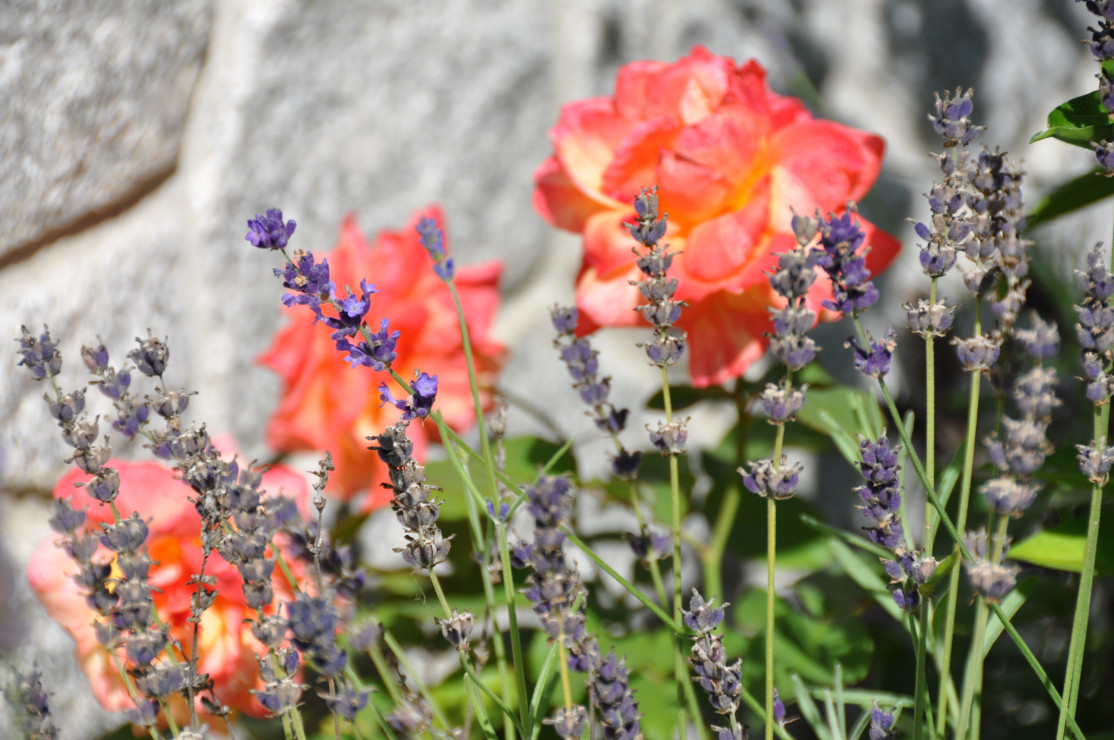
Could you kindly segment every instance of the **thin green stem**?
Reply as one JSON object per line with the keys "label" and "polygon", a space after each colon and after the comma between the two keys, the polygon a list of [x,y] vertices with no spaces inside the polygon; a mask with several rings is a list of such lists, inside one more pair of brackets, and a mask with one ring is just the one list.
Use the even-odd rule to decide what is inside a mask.
{"label": "thin green stem", "polygon": [[[966,436],[966,443],[956,527],[960,536],[965,530],[974,466],[975,440],[977,432],[978,410],[980,394],[981,372],[975,371],[971,373]],[[962,569],[957,565],[950,574],[948,588],[946,594],[946,607],[942,653],[943,657],[941,669],[937,726],[941,728],[946,727],[947,695],[944,691],[946,680],[950,677],[952,653],[955,629],[955,617],[958,600],[959,577]],[[973,336],[977,336],[981,333],[980,310],[980,302],[976,297],[975,306],[975,320]],[[957,541],[956,548],[960,547],[962,543]]]}
{"label": "thin green stem", "polygon": [[[1081,569],[1079,586],[1073,619],[1063,691],[1064,700],[1059,716],[1056,740],[1063,740],[1067,720],[1074,717],[1078,696],[1092,593],[1103,493],[1103,486],[1093,482],[1092,486],[1083,564]],[[1109,404],[1103,407],[1104,414],[1096,410],[1093,420],[1093,442],[1100,450],[1106,446]]]}
{"label": "thin green stem", "polygon": [[386,660],[381,648],[377,644],[368,649],[368,654],[379,675],[386,690],[392,700],[396,705],[401,703],[403,699],[399,686],[399,682],[397,677],[387,664]]}
{"label": "thin green stem", "polygon": [[515,602],[515,593],[514,577],[510,559],[509,546],[505,523],[500,521],[496,523],[495,537],[499,547],[504,593],[508,616],[508,630],[510,638],[517,686],[519,715],[521,723],[524,727],[530,728],[529,698],[526,686],[525,661],[517,618],[517,608]]}
{"label": "thin green stem", "polygon": [[[929,706],[927,694],[925,656],[926,650],[927,634],[926,605],[922,604],[917,615],[916,627],[914,630],[912,614],[909,616],[911,633],[916,635],[916,650],[914,702],[914,740],[919,740],[922,736],[922,717]],[[931,727],[931,711],[928,711],[928,718]],[[934,737],[935,733],[930,730],[930,735]]]}
{"label": "thin green stem", "polygon": [[[495,619],[495,593],[487,571],[492,559],[493,540],[491,536],[485,537],[484,530],[481,524],[478,503],[484,501],[457,454],[455,444],[445,444],[445,451],[465,488],[465,502],[475,551],[482,554],[481,565],[482,572],[481,577],[487,609],[491,617],[494,634],[493,643],[498,671],[505,701],[510,702],[511,685],[502,634]],[[438,413],[433,416],[444,441],[448,439],[448,428],[441,415]],[[514,740],[514,725],[504,722],[505,740]],[[494,533],[495,528],[488,528],[488,534]],[[493,504],[492,511],[496,510]]]}
{"label": "thin green stem", "polygon": [[[666,605],[668,600],[656,555],[651,547],[647,561],[655,591],[661,604]],[[648,532],[641,509],[639,491],[636,483],[632,480],[629,487],[633,510],[642,536],[648,536]]]}
{"label": "thin green stem", "polygon": [[[929,480],[935,482],[935,427],[936,407],[935,362],[934,354],[935,334],[929,332],[925,337],[926,382],[925,389],[926,394],[925,421],[925,460],[926,474]],[[925,524],[926,532],[933,531],[932,523],[934,511],[926,496],[925,507]],[[935,306],[937,299],[937,278],[931,278],[930,296],[930,306]],[[932,542],[926,544],[926,551],[928,555],[932,555]]]}
{"label": "thin green stem", "polygon": [[[678,461],[676,455],[669,455],[671,503],[671,525],[673,541],[673,573],[674,577],[673,602],[673,621],[679,626],[682,622],[682,582],[680,492]],[[677,686],[677,705],[678,731],[683,740],[685,734],[686,723],[685,716],[685,685],[688,681],[681,635],[674,633],[674,650],[675,678]],[[666,369],[663,365],[661,369],[661,379],[663,390],[663,398],[667,424],[671,424],[673,420],[671,396]]]}
{"label": "thin green stem", "polygon": [[[765,654],[765,711],[768,718],[773,717],[774,665],[774,627],[775,605],[774,597],[775,581],[776,533],[776,501],[771,495],[767,500],[767,535],[768,539],[767,556],[767,586],[766,609]],[[773,721],[767,721],[765,727],[765,740],[773,740]],[[780,432],[784,427],[778,427]]]}

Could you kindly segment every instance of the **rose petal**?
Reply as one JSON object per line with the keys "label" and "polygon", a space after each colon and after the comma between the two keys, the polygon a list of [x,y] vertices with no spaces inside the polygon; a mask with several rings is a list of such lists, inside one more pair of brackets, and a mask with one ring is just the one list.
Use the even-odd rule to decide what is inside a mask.
{"label": "rose petal", "polygon": [[687,309],[683,315],[680,324],[689,333],[690,375],[695,388],[721,384],[733,378],[742,376],[748,368],[764,354],[768,341],[763,335],[771,329],[768,307],[773,299],[768,284],[760,284],[740,294],[733,294],[723,291],[714,293]]}

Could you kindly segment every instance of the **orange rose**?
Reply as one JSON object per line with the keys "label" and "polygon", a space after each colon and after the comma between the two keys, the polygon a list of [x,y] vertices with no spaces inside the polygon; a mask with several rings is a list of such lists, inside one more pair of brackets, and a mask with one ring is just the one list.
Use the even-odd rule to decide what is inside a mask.
{"label": "orange rose", "polygon": [[[739,66],[698,46],[688,57],[671,64],[653,61],[632,63],[619,70],[615,95],[566,104],[550,134],[555,152],[535,173],[534,208],[553,225],[583,234],[584,254],[576,291],[583,333],[602,326],[636,326],[639,294],[628,282],[640,278],[631,249],[636,244],[621,223],[634,219],[633,199],[643,187],[657,185],[661,211],[669,216],[665,241],[678,253],[670,274],[680,280],[676,297],[689,303],[678,324],[689,333],[690,372],[694,385],[707,387],[739,376],[765,352],[770,321],[767,309],[777,301],[765,274],[775,269],[775,254],[792,250],[791,209],[801,214],[844,212],[847,201],[863,197],[879,173],[884,145],[882,138],[835,123],[814,119],[799,100],[770,92],[764,69],[754,60]],[[871,251],[866,264],[875,275],[890,263],[901,246],[892,236],[863,221]],[[827,283],[812,309],[827,318],[818,301],[831,294]]]}
{"label": "orange rose", "polygon": [[[267,443],[277,451],[330,450],[336,468],[329,481],[329,491],[341,500],[351,500],[357,493],[368,491],[361,508],[368,510],[384,506],[392,494],[378,484],[388,481],[386,467],[368,447],[367,438],[399,420],[397,410],[381,401],[377,386],[383,381],[395,386],[386,374],[376,375],[366,368],[350,368],[324,326],[315,326],[311,309],[296,306],[290,323],[277,333],[271,346],[257,359],[283,377],[283,396],[267,427]],[[362,278],[376,286],[366,321],[377,328],[379,316],[390,320],[390,330],[400,330],[393,368],[406,379],[419,370],[438,377],[437,409],[452,428],[459,430],[474,422],[473,405],[456,313],[449,289],[434,272],[432,262],[415,228],[421,217],[432,217],[440,226],[444,220],[439,208],[431,207],[414,215],[407,228],[399,232],[383,231],[369,245],[351,214],[344,219],[335,250],[314,257],[327,260],[338,294],[344,295],[344,285],[358,286]],[[504,348],[491,337],[491,326],[499,300],[497,285],[503,268],[500,262],[457,268],[454,279],[466,317],[481,386],[491,388]],[[436,428],[431,423],[410,425],[415,458],[421,461]]]}
{"label": "orange rose", "polygon": [[[157,462],[134,462],[112,459],[106,464],[120,473],[120,483],[116,506],[123,519],[136,512],[148,523],[147,549],[152,562],[149,576],[153,600],[160,619],[168,626],[170,639],[180,641],[187,656],[193,645],[193,625],[187,622],[194,590],[186,581],[200,570],[202,558],[200,517],[190,500],[192,488],[176,478],[174,470]],[[239,570],[213,551],[204,571],[216,579],[214,604],[203,614],[199,627],[198,670],[213,677],[217,699],[234,710],[258,717],[269,714],[250,692],[263,688],[255,656],[266,653],[244,620],[255,617],[255,611],[245,604]],[[73,577],[80,567],[57,546],[59,534],[38,546],[28,565],[28,582],[49,615],[69,631],[76,642],[75,656],[100,704],[110,711],[122,711],[134,707],[110,654],[99,644],[93,625],[95,614]],[[54,486],[54,498],[73,498],[74,509],[88,509],[82,531],[100,532],[98,523],[112,523],[111,510],[89,496],[84,488],[74,486],[90,480],[89,476],[74,469]],[[308,516],[309,490],[303,477],[283,467],[274,467],[262,476],[262,486],[269,494],[281,494],[294,499]],[[274,613],[278,601],[291,599],[289,586],[277,570],[273,579],[274,601],[266,613]],[[102,545],[94,559],[105,563],[113,553]],[[185,712],[184,703],[174,709],[177,716]],[[198,711],[205,711],[199,700]]]}

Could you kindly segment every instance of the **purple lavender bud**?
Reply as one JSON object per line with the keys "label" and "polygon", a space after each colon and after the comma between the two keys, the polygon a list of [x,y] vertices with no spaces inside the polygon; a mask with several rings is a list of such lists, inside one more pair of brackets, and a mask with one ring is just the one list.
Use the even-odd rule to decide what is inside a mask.
{"label": "purple lavender bud", "polygon": [[184,689],[187,684],[190,666],[185,663],[179,663],[174,665],[166,664],[160,665],[136,680],[137,688],[147,697],[153,699],[167,698]]}
{"label": "purple lavender bud", "polygon": [[625,223],[633,238],[644,246],[653,248],[664,235],[666,230],[666,217],[658,218],[658,202],[655,188],[643,188],[639,195],[635,198],[634,205],[637,216],[636,223]]}
{"label": "purple lavender bud", "polygon": [[578,312],[575,306],[562,306],[558,305],[553,307],[550,311],[551,319],[554,327],[559,335],[574,335],[578,321]]}
{"label": "purple lavender bud", "polygon": [[922,269],[929,277],[940,277],[949,272],[957,260],[957,253],[955,249],[949,246],[930,243],[920,252],[919,258]]}
{"label": "purple lavender bud", "polygon": [[1104,69],[1101,69],[1097,76],[1099,80],[1099,92],[1100,102],[1104,109],[1109,112],[1114,112],[1114,77]]}
{"label": "purple lavender bud", "polygon": [[369,287],[365,280],[361,279],[360,286],[362,294],[358,299],[348,288],[348,295],[336,303],[337,317],[331,317],[325,316],[319,312],[318,316],[326,325],[335,330],[329,337],[335,341],[358,334],[363,323],[363,318],[371,307],[370,296],[378,291],[373,285]]}
{"label": "purple lavender bud", "polygon": [[102,542],[107,548],[115,552],[133,554],[137,553],[146,541],[148,530],[148,526],[139,516],[138,512],[134,512],[128,517],[115,524],[105,525],[103,529]]}
{"label": "purple lavender bud", "polygon": [[998,358],[1001,346],[1001,338],[997,335],[979,335],[972,338],[966,339],[955,338],[951,342],[956,346],[958,358],[967,372],[987,372]]}
{"label": "purple lavender bud", "polygon": [[1032,326],[1028,329],[1014,328],[1014,338],[1021,343],[1028,355],[1033,359],[1038,361],[1056,356],[1059,352],[1060,342],[1057,326],[1053,323],[1046,322],[1034,313],[1031,320]]}
{"label": "purple lavender bud", "polygon": [[91,421],[85,418],[62,429],[62,437],[65,442],[76,449],[81,450],[85,450],[92,446],[95,442],[98,434],[98,419]]}
{"label": "purple lavender bud", "polygon": [[775,468],[772,460],[762,459],[748,463],[749,470],[740,467],[738,471],[743,477],[743,481],[748,490],[761,497],[782,500],[790,498],[796,495],[800,474],[803,470],[803,464],[796,462],[790,465],[783,454],[779,465]]}
{"label": "purple lavender bud", "polygon": [[450,619],[436,619],[444,638],[460,652],[466,652],[469,648],[468,638],[472,632],[474,620],[474,616],[469,612],[458,613],[454,608]]}
{"label": "purple lavender bud", "polygon": [[263,249],[280,250],[285,248],[296,227],[296,222],[292,220],[283,223],[283,215],[280,209],[274,208],[268,210],[265,215],[256,215],[254,219],[248,220],[249,231],[245,237],[254,247]]}
{"label": "purple lavender bud", "polygon": [[642,459],[642,454],[640,451],[630,452],[623,448],[611,461],[611,469],[616,478],[623,480],[636,480]]}
{"label": "purple lavender bud", "polygon": [[21,355],[21,359],[18,365],[26,366],[35,380],[41,380],[58,375],[60,371],[62,358],[49,334],[49,330],[44,326],[43,333],[37,338],[30,334],[25,326],[21,326],[21,335],[16,341],[20,343],[19,351]]}
{"label": "purple lavender bud", "polygon": [[892,730],[895,719],[892,712],[883,712],[875,701],[871,714],[869,733],[870,740],[890,740],[896,737],[896,732]]}
{"label": "purple lavender bud", "polygon": [[53,514],[49,521],[51,527],[56,533],[72,535],[79,529],[86,519],[86,509],[76,510],[72,507],[72,497],[64,499],[54,499],[53,508]]}
{"label": "purple lavender bud", "polygon": [[1108,171],[1114,170],[1114,143],[1104,140],[1094,145],[1094,151],[1095,157],[1099,165]]}
{"label": "purple lavender bud", "polygon": [[103,344],[99,344],[93,348],[82,346],[81,353],[84,362],[90,373],[98,375],[108,368],[109,355]]}
{"label": "purple lavender bud", "polygon": [[684,453],[684,446],[687,439],[687,419],[685,420],[676,420],[670,423],[659,422],[656,429],[651,429],[647,424],[647,428],[650,432],[649,436],[651,444],[660,451],[663,456],[667,457],[680,455]]}
{"label": "purple lavender bud", "polygon": [[984,484],[982,491],[992,511],[998,514],[1004,514],[1016,518],[1020,517],[1033,502],[1040,487],[1037,483],[1019,481],[1010,477],[1000,477],[991,480]]}
{"label": "purple lavender bud", "polygon": [[395,350],[400,331],[388,332],[388,319],[381,319],[380,331],[370,334],[370,341],[360,341],[357,345],[353,345],[346,339],[341,339],[335,342],[337,349],[347,353],[345,359],[353,369],[359,366],[369,367],[377,371],[386,370],[397,355]]}
{"label": "purple lavender bud", "polygon": [[914,583],[905,582],[898,585],[892,591],[892,597],[895,603],[903,612],[910,613],[915,613],[918,609],[921,603],[921,599],[919,591]]}
{"label": "purple lavender bud", "polygon": [[78,417],[85,408],[85,389],[81,389],[69,394],[63,395],[60,400],[49,394],[44,394],[43,399],[47,403],[49,412],[54,419],[65,424],[72,421]]}
{"label": "purple lavender bud", "polygon": [[169,354],[168,348],[164,342],[150,335],[150,330],[148,330],[148,337],[144,340],[136,336],[136,341],[139,346],[126,355],[136,364],[138,370],[148,377],[161,377],[165,370]]}
{"label": "purple lavender bud", "polygon": [[291,637],[294,644],[313,665],[325,676],[336,676],[347,666],[347,654],[337,646],[336,631],[341,625],[340,616],[335,605],[330,599],[308,596],[302,593],[294,601],[286,603],[288,623]]}
{"label": "purple lavender bud", "polygon": [[1062,404],[1055,394],[1058,381],[1056,370],[1050,367],[1037,367],[1027,372],[1015,381],[1011,395],[1022,414],[1028,417],[1041,419],[1049,417],[1053,409]]}
{"label": "purple lavender bud", "polygon": [[103,380],[96,382],[103,394],[109,398],[115,400],[119,400],[125,395],[130,384],[130,373],[125,370],[116,371],[112,368],[107,368],[103,375]]}
{"label": "purple lavender bud", "polygon": [[[970,144],[985,128],[972,124],[969,118],[973,110],[973,90],[969,89],[965,92],[961,92],[961,88],[957,88],[954,94],[946,93],[943,98],[936,94],[936,116],[929,115],[936,133],[943,138],[945,147]],[[875,740],[872,734],[871,740]]]}
{"label": "purple lavender bud", "polygon": [[1100,443],[1092,443],[1092,446],[1077,445],[1079,466],[1082,472],[1091,482],[1101,486],[1106,484],[1112,464],[1114,464],[1114,447],[1107,447]]}
{"label": "purple lavender bud", "polygon": [[282,278],[283,286],[294,292],[282,295],[282,304],[288,307],[295,305],[307,305],[316,312],[319,321],[322,317],[319,308],[322,302],[330,301],[335,292],[335,285],[330,278],[330,271],[327,259],[315,264],[314,253],[297,250],[294,254],[293,261],[280,268],[273,269],[275,276]]}
{"label": "purple lavender bud", "polygon": [[647,356],[654,365],[661,367],[669,367],[677,364],[683,355],[685,348],[685,343],[682,338],[671,334],[658,334],[653,340],[642,345],[646,352]]}
{"label": "purple lavender bud", "polygon": [[568,518],[571,511],[573,492],[569,479],[563,476],[540,476],[534,485],[525,487],[529,505],[529,512],[533,516],[538,527],[554,529],[559,528]]}
{"label": "purple lavender bud", "polygon": [[944,336],[952,327],[957,306],[949,306],[940,301],[934,304],[924,299],[918,299],[915,304],[909,303],[903,304],[902,307],[907,313],[908,326],[912,332],[927,339],[936,336]]}
{"label": "purple lavender bud", "polygon": [[386,383],[381,383],[379,387],[381,406],[388,403],[403,411],[402,420],[425,419],[431,411],[436,396],[438,385],[437,377],[421,372],[415,380],[410,382],[412,393],[407,399],[397,399],[392,396]]}
{"label": "purple lavender bud", "polygon": [[434,273],[445,282],[451,281],[454,275],[454,267],[452,259],[447,257],[443,242],[443,233],[434,220],[423,216],[416,228],[420,236],[420,242],[434,262]]}
{"label": "purple lavender bud", "polygon": [[999,603],[1016,586],[1016,577],[1020,570],[1017,566],[1007,566],[1000,564],[995,564],[982,560],[978,560],[973,563],[964,563],[970,585],[983,599],[990,603]]}
{"label": "purple lavender bud", "polygon": [[889,372],[893,353],[896,348],[896,334],[892,327],[888,327],[882,340],[876,341],[868,334],[869,347],[861,347],[856,338],[852,337],[847,340],[845,347],[851,348],[854,354],[853,360],[856,369],[866,375],[879,379]]}
{"label": "purple lavender bud", "polygon": [[137,406],[127,403],[125,409],[120,411],[118,418],[111,423],[113,428],[124,436],[130,439],[134,438],[142,426],[147,423],[149,416],[149,407],[145,404],[141,404]]}
{"label": "purple lavender bud", "polygon": [[808,385],[804,385],[800,388],[787,390],[775,384],[769,383],[760,396],[760,400],[769,422],[775,425],[779,425],[794,420],[798,412],[804,407]]}
{"label": "purple lavender bud", "polygon": [[570,708],[561,707],[556,710],[553,718],[544,719],[542,723],[553,725],[556,733],[560,738],[578,739],[582,737],[587,718],[587,712],[584,706],[576,705]]}
{"label": "purple lavender bud", "polygon": [[786,722],[786,709],[779,696],[777,689],[774,687],[773,694],[773,719],[780,727],[784,729]]}
{"label": "purple lavender bud", "polygon": [[1001,424],[1003,433],[1001,437],[996,434],[986,440],[989,455],[996,466],[1001,470],[1008,471],[1020,476],[1030,476],[1042,467],[1047,456],[1053,449],[1046,436],[1048,421],[1028,418],[1017,420],[1003,416]]}
{"label": "purple lavender bud", "polygon": [[1114,59],[1114,28],[1108,20],[1104,19],[1098,24],[1098,28],[1087,27],[1091,34],[1091,40],[1088,45],[1092,53],[1099,62],[1103,62]]}
{"label": "purple lavender bud", "polygon": [[97,475],[101,473],[104,465],[111,455],[111,448],[106,445],[97,445],[89,448],[76,450],[72,458],[70,458],[66,461],[72,461],[81,471],[91,475]]}
{"label": "purple lavender bud", "polygon": [[335,694],[322,695],[330,711],[344,720],[353,721],[358,713],[366,706],[370,691],[355,688],[346,684],[337,687]]}
{"label": "purple lavender bud", "polygon": [[394,548],[394,551],[400,553],[403,561],[417,570],[429,570],[447,559],[451,545],[450,541],[454,535],[445,539],[439,530],[434,530],[428,538],[417,539],[409,535],[406,536],[407,544],[404,548]]}
{"label": "purple lavender bud", "polygon": [[769,275],[769,281],[772,288],[791,303],[807,294],[817,276],[815,268],[819,259],[819,254],[814,251],[800,248],[778,256],[778,271]]}
{"label": "purple lavender bud", "polygon": [[682,610],[684,622],[691,630],[701,635],[709,633],[717,629],[723,620],[726,603],[713,608],[715,597],[706,602],[695,588],[693,588],[688,610]]}

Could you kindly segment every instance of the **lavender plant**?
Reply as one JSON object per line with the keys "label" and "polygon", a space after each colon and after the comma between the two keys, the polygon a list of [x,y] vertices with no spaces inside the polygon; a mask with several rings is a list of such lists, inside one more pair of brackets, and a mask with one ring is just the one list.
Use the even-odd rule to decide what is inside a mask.
{"label": "lavender plant", "polygon": [[[638,313],[652,329],[641,345],[660,385],[665,418],[648,427],[642,450],[623,439],[632,412],[616,406],[597,351],[579,331],[577,308],[553,308],[554,345],[592,422],[590,431],[609,451],[611,484],[553,472],[571,446],[556,446],[532,476],[512,464],[505,405],[486,418],[452,258],[435,221],[417,224],[420,241],[455,303],[478,430],[468,441],[448,427],[439,407],[437,367],[404,378],[394,369],[402,331],[374,313],[376,288],[366,279],[338,290],[326,261],[291,246],[297,225],[275,208],[248,221],[247,242],[282,256],[283,305],[308,307],[337,350],[398,419],[367,439],[387,470],[397,566],[413,596],[432,589],[433,604],[400,606],[397,572],[368,577],[353,552],[343,516],[330,533],[325,492],[333,465],[327,455],[314,472],[314,494],[303,512],[293,499],[264,492],[262,470],[222,456],[205,427],[186,421],[191,393],[169,388],[169,342],[147,334],[117,367],[102,344],[81,350],[84,362],[113,411],[107,426],[126,439],[139,438],[184,481],[199,518],[201,557],[189,579],[188,628],[181,634],[158,614],[147,518],[117,510],[122,482],[98,417],[86,410],[86,389],[65,392],[56,382],[63,361],[49,332],[20,331],[20,364],[51,389],[44,397],[89,497],[111,513],[111,522],[90,528],[88,511],[58,497],[50,521],[93,616],[105,659],[113,662],[133,705],[128,718],[154,740],[205,738],[215,717],[233,737],[242,730],[205,669],[206,620],[224,585],[213,573],[218,558],[236,570],[249,629],[258,643],[254,696],[287,738],[391,737],[620,738],[671,736],[741,740],[748,735],[744,704],[767,738],[815,735],[833,738],[973,738],[1004,735],[987,722],[995,682],[984,666],[1001,631],[1032,670],[1027,697],[1057,707],[1058,736],[1084,737],[1077,721],[1103,493],[1114,457],[1107,435],[1114,374],[1114,281],[1098,246],[1087,255],[1084,296],[1076,309],[1084,396],[1093,407],[1091,439],[1077,446],[1079,467],[1092,492],[1062,692],[1012,620],[1025,600],[1010,537],[1025,538],[1054,481],[1054,410],[1071,403],[1055,369],[1061,343],[1056,326],[1025,309],[1040,280],[1031,274],[1020,166],[995,149],[973,156],[967,148],[984,129],[972,122],[973,92],[960,89],[937,98],[931,122],[941,138],[940,181],[930,185],[927,222],[915,224],[928,294],[903,305],[909,330],[925,340],[925,406],[903,414],[886,381],[899,354],[898,331],[870,335],[861,319],[882,295],[869,268],[865,232],[852,203],[845,214],[794,215],[795,248],[769,261],[770,353],[780,364],[763,383],[741,381],[733,393],[738,412],[736,480],[709,482],[723,502],[715,522],[681,512],[701,513],[681,464],[689,458],[689,419],[680,419],[668,371],[684,357],[687,343],[665,216],[652,185],[639,190],[626,223],[640,276]],[[799,633],[827,630],[838,615],[815,615],[825,596],[807,577],[793,587],[791,604],[774,593],[779,554],[777,504],[797,496],[807,467],[785,451],[815,428],[858,440],[847,455],[863,481],[843,497],[866,521],[859,534],[815,526],[840,568],[815,568],[819,578],[858,583],[853,620],[890,620],[911,644],[884,643],[914,666],[870,683],[868,658],[848,689],[841,665],[818,665],[829,653],[809,654]],[[841,426],[810,386],[831,384],[813,364],[820,346],[809,333],[823,309],[853,324],[843,357],[877,388],[901,445],[860,419]],[[708,600],[686,578],[681,556],[690,551],[704,567],[705,594],[725,595],[724,550],[737,527],[739,483],[765,501],[766,585],[761,614],[739,607]],[[576,503],[621,489],[638,525],[626,541],[650,575],[652,594],[581,531]],[[968,380],[965,441],[942,473],[936,459],[949,443],[939,434],[935,342],[959,325],[972,331],[951,341]],[[57,737],[40,675],[32,670],[12,689],[28,737]],[[1087,2],[1101,17],[1089,43],[1104,64],[1114,58],[1111,3]],[[438,428],[445,461],[426,465],[415,458],[414,428],[427,423]],[[407,640],[453,656],[440,677],[418,664]],[[967,306],[940,297],[941,281],[957,267],[972,298]],[[923,488],[926,531],[910,531],[905,514]],[[746,440],[746,426],[759,409],[772,428],[771,439]],[[629,610],[595,581],[606,576],[645,608]],[[1114,81],[1104,65],[1096,95],[1106,109]],[[1114,164],[1110,140],[1093,143],[1100,165]],[[650,451],[663,457],[664,480],[654,480]],[[912,417],[924,418],[923,446],[912,439]],[[997,399],[992,412],[983,405],[983,376]],[[574,547],[603,575],[581,573]],[[786,701],[805,718],[799,733],[788,717]],[[752,646],[762,646],[764,660],[742,661]],[[133,373],[154,385],[141,399]],[[832,295],[817,306],[816,281]],[[951,666],[965,646],[962,676]],[[461,684],[456,695],[432,683]],[[940,680],[930,687],[930,660]]]}

